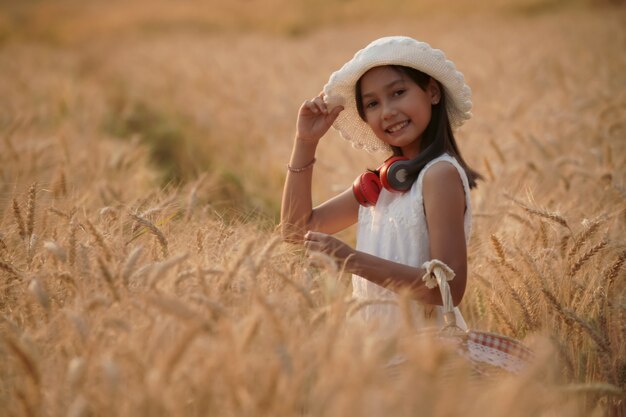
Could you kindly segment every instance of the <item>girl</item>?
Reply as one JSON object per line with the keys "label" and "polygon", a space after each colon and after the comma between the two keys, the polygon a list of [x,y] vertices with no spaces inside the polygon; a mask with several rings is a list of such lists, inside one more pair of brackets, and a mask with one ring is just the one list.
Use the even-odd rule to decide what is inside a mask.
{"label": "girl", "polygon": [[[353,294],[357,299],[394,299],[398,290],[408,289],[416,302],[411,308],[428,317],[434,310],[423,306],[442,304],[440,293],[428,282],[433,265],[440,265],[446,272],[455,306],[461,301],[466,286],[467,266],[467,245],[471,225],[470,190],[480,176],[463,162],[452,131],[471,116],[471,92],[462,75],[441,51],[408,37],[387,37],[376,40],[360,51],[339,70],[333,73],[320,96],[304,102],[299,111],[296,135],[282,200],[281,225],[284,238],[291,242],[303,242],[306,249],[331,255],[352,274]],[[317,207],[312,208],[311,185],[316,148],[331,124],[357,149],[392,152],[393,156],[377,170],[365,173],[347,190]],[[390,328],[398,321],[398,307],[385,303],[373,303],[361,310],[363,317]],[[356,249],[331,236],[358,221]],[[459,311],[455,308],[457,326],[466,328]],[[442,325],[441,307],[436,307],[435,316]]]}

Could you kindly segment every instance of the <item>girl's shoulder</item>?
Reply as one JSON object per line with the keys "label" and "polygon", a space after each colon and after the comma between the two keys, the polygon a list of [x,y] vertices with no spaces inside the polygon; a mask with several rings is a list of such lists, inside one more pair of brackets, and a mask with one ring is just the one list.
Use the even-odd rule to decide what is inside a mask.
{"label": "girl's shoulder", "polygon": [[421,172],[418,178],[419,187],[422,188],[425,181],[436,187],[444,187],[457,181],[460,177],[465,193],[469,195],[469,183],[466,172],[454,157],[446,153],[428,162]]}
{"label": "girl's shoulder", "polygon": [[[454,157],[447,153],[445,153],[428,162],[424,167],[420,173],[418,179],[421,182],[425,176],[431,176],[449,172],[457,171],[463,179],[467,180],[467,176],[464,170],[458,161]],[[449,162],[447,163],[440,163],[442,162]]]}

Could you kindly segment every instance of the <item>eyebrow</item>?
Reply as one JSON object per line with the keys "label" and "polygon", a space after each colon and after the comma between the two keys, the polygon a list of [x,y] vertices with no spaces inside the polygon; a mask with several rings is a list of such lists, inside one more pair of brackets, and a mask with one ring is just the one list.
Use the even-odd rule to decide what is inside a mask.
{"label": "eyebrow", "polygon": [[[404,78],[399,78],[387,84],[382,88],[386,90],[390,89],[396,84],[405,82]],[[373,96],[376,94],[372,92],[367,92],[369,93],[362,94],[362,99]]]}

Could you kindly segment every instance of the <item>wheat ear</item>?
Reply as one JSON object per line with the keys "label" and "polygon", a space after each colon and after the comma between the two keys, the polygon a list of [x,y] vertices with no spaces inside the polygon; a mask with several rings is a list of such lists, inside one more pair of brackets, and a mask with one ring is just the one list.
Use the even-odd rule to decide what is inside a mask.
{"label": "wheat ear", "polygon": [[314,308],[315,304],[309,292],[302,286],[291,279],[288,275],[277,270],[273,268],[273,272],[287,284],[293,288],[303,297],[307,304],[310,308]]}
{"label": "wheat ear", "polygon": [[55,197],[64,196],[67,194],[67,190],[66,179],[65,173],[63,169],[60,169],[56,179],[53,185],[53,194]]}
{"label": "wheat ear", "polygon": [[148,229],[157,239],[161,247],[162,255],[164,258],[168,256],[168,242],[165,236],[158,227],[144,217],[136,214],[131,213],[131,217],[137,222]]}
{"label": "wheat ear", "polygon": [[26,226],[26,236],[32,236],[34,229],[34,223],[36,207],[36,191],[37,183],[35,182],[30,186],[28,194],[27,213],[26,217],[27,221]]}
{"label": "wheat ear", "polygon": [[201,324],[194,326],[188,330],[178,342],[173,349],[165,363],[163,373],[166,381],[169,381],[177,364],[179,363],[197,336],[201,333],[207,330],[206,324],[202,323]]}
{"label": "wheat ear", "polygon": [[0,235],[0,252],[7,252],[8,250],[8,248],[1,234]]}
{"label": "wheat ear", "polygon": [[94,238],[97,244],[102,250],[104,253],[106,260],[110,260],[112,257],[112,252],[101,233],[98,230],[89,220],[90,219],[85,219],[86,224],[88,229],[90,233]]}
{"label": "wheat ear", "polygon": [[151,295],[146,296],[146,300],[151,304],[168,314],[172,315],[184,321],[202,321],[200,315],[176,298],[163,296],[164,295],[149,294]]}
{"label": "wheat ear", "polygon": [[575,239],[573,245],[567,254],[567,258],[571,258],[579,251],[586,241],[592,237],[598,230],[600,226],[604,221],[601,219],[589,223],[585,229]]}
{"label": "wheat ear", "polygon": [[70,220],[71,218],[71,216],[69,214],[62,211],[54,207],[50,207],[49,209],[48,207],[48,211],[53,213],[60,217]]}
{"label": "wheat ear", "polygon": [[488,301],[491,311],[495,312],[494,316],[497,321],[504,324],[508,330],[511,335],[516,334],[513,323],[510,320],[505,314],[503,310],[489,297]]}
{"label": "wheat ear", "polygon": [[100,269],[101,273],[111,292],[115,301],[119,301],[120,299],[119,294],[116,288],[114,283],[113,276],[110,271],[104,260],[99,256],[97,256],[97,263]]}
{"label": "wheat ear", "polygon": [[571,231],[571,229],[565,218],[561,216],[558,212],[551,212],[547,210],[542,210],[530,207],[522,202],[507,194],[505,196],[527,212],[527,213],[541,217],[552,221],[566,228]]}
{"label": "wheat ear", "polygon": [[602,249],[608,244],[608,240],[603,240],[591,248],[585,253],[576,260],[572,265],[569,272],[569,276],[572,277],[576,274],[587,261]]}
{"label": "wheat ear", "polygon": [[490,237],[491,243],[498,256],[498,257],[502,262],[506,262],[506,254],[502,243],[498,237],[494,234],[493,233]]}
{"label": "wheat ear", "polygon": [[618,256],[614,263],[609,267],[604,275],[604,280],[606,283],[607,294],[610,288],[611,288],[623,265],[626,260],[626,251],[622,251]]}
{"label": "wheat ear", "polygon": [[26,371],[26,373],[30,378],[34,385],[38,387],[40,386],[41,378],[40,373],[36,364],[32,357],[22,348],[18,342],[11,337],[3,336],[3,340],[9,349],[18,359],[20,363]]}
{"label": "wheat ear", "polygon": [[[510,283],[504,274],[500,274],[500,278],[502,282],[503,282],[511,297],[518,305],[522,313],[523,318],[527,325],[528,329],[533,329],[535,325],[531,315],[526,306],[520,294]],[[498,268],[499,264],[494,261],[494,265]]]}
{"label": "wheat ear", "polygon": [[139,247],[134,248],[128,256],[121,273],[122,282],[123,282],[125,286],[128,286],[129,280],[134,270],[134,268],[142,253],[143,249],[140,245]]}
{"label": "wheat ear", "polygon": [[16,199],[12,199],[12,207],[14,216],[17,224],[20,237],[23,238],[27,236],[26,230],[20,208],[18,203]]}
{"label": "wheat ear", "polygon": [[259,304],[268,317],[271,324],[280,343],[282,343],[286,340],[284,328],[273,308],[269,302],[261,295],[258,293],[255,299]]}
{"label": "wheat ear", "polygon": [[14,267],[10,264],[8,262],[0,261],[0,270],[4,270],[15,278],[19,278],[21,276],[20,275]]}
{"label": "wheat ear", "polygon": [[77,229],[78,229],[76,221],[72,218],[70,221],[69,227],[70,227],[68,243],[68,261],[71,266],[73,266],[75,262],[76,256],[77,241],[76,238]]}
{"label": "wheat ear", "polygon": [[490,181],[494,181],[495,180],[495,176],[492,169],[491,165],[486,157],[483,160],[487,175]]}
{"label": "wheat ear", "polygon": [[567,324],[571,326],[575,323],[579,325],[585,331],[604,353],[610,354],[610,348],[609,341],[587,322],[572,311],[562,306],[551,291],[544,286],[542,291],[546,298]]}
{"label": "wheat ear", "polygon": [[196,250],[197,254],[202,254],[204,250],[204,235],[203,230],[199,229],[196,234]]}

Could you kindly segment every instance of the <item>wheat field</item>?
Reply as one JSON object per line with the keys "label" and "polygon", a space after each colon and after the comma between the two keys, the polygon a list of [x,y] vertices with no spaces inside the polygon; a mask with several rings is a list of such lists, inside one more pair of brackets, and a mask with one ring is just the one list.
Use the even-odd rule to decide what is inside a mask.
{"label": "wheat field", "polygon": [[[626,416],[626,10],[621,2],[541,1],[424,2],[419,4],[344,1],[154,2],[0,2],[0,378],[0,416],[6,416],[491,416]],[[350,279],[330,260],[319,256],[313,264],[300,248],[282,242],[277,229],[279,203],[300,102],[319,93],[330,74],[373,38],[404,33],[441,48],[464,74],[473,91],[474,117],[457,134],[463,157],[486,177],[472,193],[474,219],[469,251],[468,287],[460,307],[471,328],[496,332],[522,340],[535,352],[531,363],[521,374],[480,377],[451,348],[412,336],[408,319],[397,335],[381,341],[352,319],[361,306],[350,299]],[[347,187],[362,170],[375,167],[383,156],[356,152],[332,130],[320,145],[314,180],[314,201],[320,202]],[[384,365],[397,352],[408,358],[393,375]],[[341,238],[354,244],[353,229],[340,233]]]}

